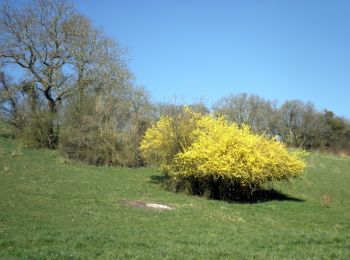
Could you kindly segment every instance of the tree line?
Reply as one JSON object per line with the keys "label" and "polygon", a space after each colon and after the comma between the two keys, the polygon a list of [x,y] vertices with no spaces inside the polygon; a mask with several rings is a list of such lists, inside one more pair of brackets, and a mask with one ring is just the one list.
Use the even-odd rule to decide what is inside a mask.
{"label": "tree line", "polygon": [[336,152],[349,152],[350,146],[350,124],[347,119],[337,116],[332,111],[326,110],[320,111],[316,109],[313,103],[299,100],[287,100],[278,107],[276,101],[266,100],[256,95],[250,95],[243,93],[241,94],[228,96],[223,98],[213,106],[213,112],[219,115],[224,115],[231,121],[237,122],[239,124],[249,124],[254,132],[264,133],[271,137],[276,137],[284,142],[289,146],[307,149],[315,149],[326,150]]}
{"label": "tree line", "polygon": [[[172,116],[181,113],[182,107],[176,104],[156,104],[151,102],[148,92],[143,88],[136,85],[134,77],[127,65],[127,56],[126,49],[105,34],[102,29],[96,28],[88,18],[78,12],[69,0],[34,0],[29,4],[19,8],[6,2],[1,5],[0,14],[0,108],[1,118],[15,127],[17,135],[29,145],[59,150],[69,158],[95,164],[137,166],[145,164],[139,151],[139,145],[147,128],[162,115],[166,114]],[[275,101],[269,101],[257,96],[243,93],[222,98],[211,107],[207,107],[203,102],[190,105],[194,111],[225,116],[228,120],[243,124],[249,124],[254,131],[279,138],[291,146],[312,149],[328,150],[337,152],[350,150],[350,124],[346,119],[337,116],[331,111],[318,111],[313,104],[295,100],[285,102],[279,107]]]}

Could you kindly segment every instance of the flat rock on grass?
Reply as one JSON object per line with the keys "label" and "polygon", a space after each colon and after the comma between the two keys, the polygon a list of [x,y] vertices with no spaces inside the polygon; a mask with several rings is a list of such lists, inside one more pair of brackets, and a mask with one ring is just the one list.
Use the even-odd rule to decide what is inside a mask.
{"label": "flat rock on grass", "polygon": [[163,210],[173,210],[174,208],[168,205],[163,204],[151,203],[135,200],[122,200],[122,202],[126,205],[132,206],[132,207],[148,209]]}

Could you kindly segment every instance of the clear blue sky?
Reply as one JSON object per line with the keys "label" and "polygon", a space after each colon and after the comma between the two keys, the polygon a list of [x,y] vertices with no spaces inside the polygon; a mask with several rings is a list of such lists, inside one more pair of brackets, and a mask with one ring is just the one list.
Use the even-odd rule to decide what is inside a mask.
{"label": "clear blue sky", "polygon": [[210,104],[226,94],[245,92],[257,94],[268,99],[277,99],[280,103],[287,99],[299,99],[312,102],[320,109],[329,108],[339,115],[350,116],[350,1],[327,0],[277,0],[273,1],[197,0],[99,0],[75,0],[79,11],[92,19],[95,25],[103,27],[106,33],[129,48],[130,67],[136,78],[137,84],[145,86],[150,92],[154,101],[171,101],[175,94],[178,99],[190,102],[203,98]]}

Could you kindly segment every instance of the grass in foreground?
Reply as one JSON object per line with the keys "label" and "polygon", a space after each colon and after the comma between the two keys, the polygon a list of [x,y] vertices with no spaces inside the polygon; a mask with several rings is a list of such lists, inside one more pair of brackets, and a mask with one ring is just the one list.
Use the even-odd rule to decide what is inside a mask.
{"label": "grass in foreground", "polygon": [[[0,127],[0,259],[21,258],[44,259],[51,258],[85,259],[90,258],[110,259],[125,258],[158,259],[162,258],[177,259],[240,259],[249,258],[282,259],[329,258],[350,259],[350,159],[312,153],[308,158],[308,167],[305,179],[296,181],[293,185],[285,183],[275,184],[274,188],[293,198],[301,200],[272,200],[261,203],[229,203],[168,192],[152,181],[159,172],[149,168],[132,169],[100,167],[65,163],[54,151],[28,149],[21,146],[14,140],[4,127]],[[121,202],[126,199],[168,204],[177,207],[171,211],[155,211],[131,207]],[[332,200],[329,205],[322,206],[321,201],[325,194]]]}

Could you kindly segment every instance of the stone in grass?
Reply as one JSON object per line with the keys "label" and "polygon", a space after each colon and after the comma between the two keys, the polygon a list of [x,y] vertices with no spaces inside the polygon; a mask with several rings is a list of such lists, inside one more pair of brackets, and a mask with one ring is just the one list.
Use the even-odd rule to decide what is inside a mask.
{"label": "stone in grass", "polygon": [[162,210],[170,210],[174,209],[174,208],[164,204],[150,203],[145,202],[136,200],[123,200],[122,202],[127,205],[139,208],[151,209]]}
{"label": "stone in grass", "polygon": [[171,210],[173,209],[169,206],[161,204],[151,203],[146,203],[146,207],[151,208],[162,210]]}

